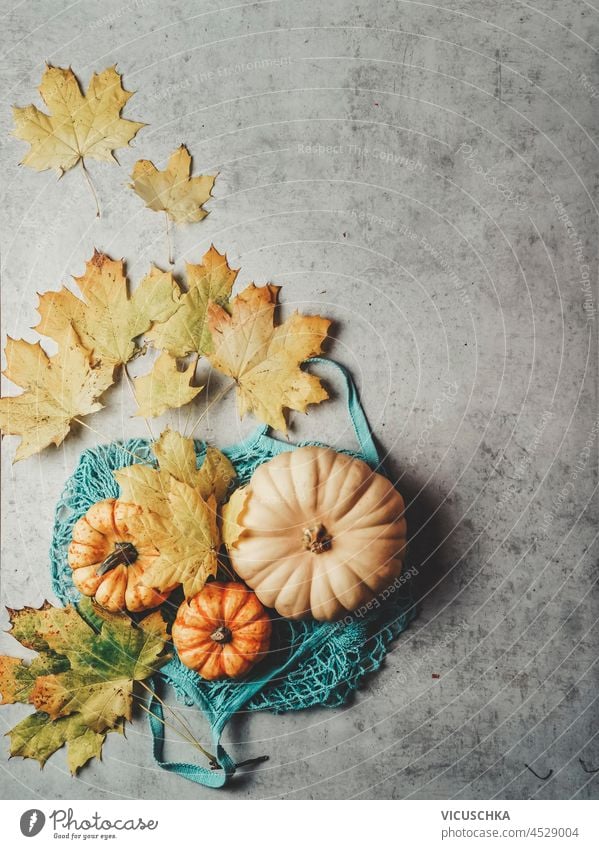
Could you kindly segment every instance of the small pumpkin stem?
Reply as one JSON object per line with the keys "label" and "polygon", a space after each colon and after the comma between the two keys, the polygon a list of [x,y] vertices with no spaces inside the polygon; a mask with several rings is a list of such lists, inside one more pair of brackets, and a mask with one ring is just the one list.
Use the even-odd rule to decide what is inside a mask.
{"label": "small pumpkin stem", "polygon": [[211,635],[211,639],[215,642],[219,644],[226,644],[231,642],[233,636],[231,630],[225,626],[219,626]]}
{"label": "small pumpkin stem", "polygon": [[311,527],[304,528],[302,535],[303,544],[306,549],[316,554],[321,553],[330,549],[332,544],[332,538],[328,533],[326,529],[322,524],[319,523]]}
{"label": "small pumpkin stem", "polygon": [[120,565],[131,565],[137,560],[138,556],[137,550],[133,544],[128,542],[117,542],[114,549],[96,569],[96,574],[100,576]]}

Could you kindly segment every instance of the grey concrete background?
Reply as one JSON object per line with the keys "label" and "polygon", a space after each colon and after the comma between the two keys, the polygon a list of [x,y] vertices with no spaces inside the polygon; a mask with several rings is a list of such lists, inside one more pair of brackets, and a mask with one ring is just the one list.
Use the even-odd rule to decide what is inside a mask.
{"label": "grey concrete background", "polygon": [[[207,220],[176,232],[176,270],[199,259],[212,240],[240,268],[239,287],[253,281],[282,283],[285,309],[318,310],[336,320],[330,353],[354,370],[369,417],[409,504],[413,562],[420,571],[421,617],[395,645],[382,669],[344,710],[241,717],[227,732],[227,744],[239,758],[268,752],[270,762],[217,795],[155,768],[143,717],[130,726],[126,739],[108,739],[102,758],[71,779],[61,752],[41,772],[35,762],[7,761],[8,740],[0,744],[1,791],[5,797],[126,798],[596,798],[598,783],[578,762],[599,767],[597,732],[596,613],[591,600],[596,578],[596,295],[585,291],[587,274],[595,287],[597,267],[597,10],[590,2],[562,0],[445,3],[268,0],[234,4],[185,0],[46,0],[17,4],[3,0],[0,129],[3,182],[1,224],[4,333],[35,340],[35,295],[79,275],[94,246],[127,261],[131,279],[138,281],[151,262],[167,263],[162,220],[125,187],[135,159],[151,158],[160,168],[181,141],[190,146],[196,172],[219,173]],[[27,145],[10,138],[10,105],[41,104],[36,91],[45,62],[72,66],[86,86],[91,73],[116,62],[134,96],[124,114],[149,123],[115,166],[90,162],[104,212],[98,221],[80,170],[56,177],[17,167]],[[133,403],[123,383],[90,423],[98,433],[77,429],[63,446],[11,467],[14,440],[4,441],[2,604],[17,607],[51,598],[47,556],[54,505],[82,449],[98,442],[146,432],[143,422],[130,418]],[[341,398],[337,398],[305,417],[293,416],[292,438],[321,437],[336,445],[354,445]],[[232,397],[209,414],[199,435],[223,446],[251,430],[253,421],[238,422]],[[8,730],[27,710],[19,706],[2,708],[0,724]],[[214,375],[193,416],[219,387]],[[172,758],[189,758],[184,745],[170,743]],[[14,654],[17,644],[3,634],[0,650]],[[151,423],[183,425],[186,413]],[[200,716],[187,712],[199,733],[206,733]]]}

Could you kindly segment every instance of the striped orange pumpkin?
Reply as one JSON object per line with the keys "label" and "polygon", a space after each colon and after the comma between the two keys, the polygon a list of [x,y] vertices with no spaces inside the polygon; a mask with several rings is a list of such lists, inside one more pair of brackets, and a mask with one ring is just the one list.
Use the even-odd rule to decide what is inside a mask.
{"label": "striped orange pumpkin", "polygon": [[73,579],[76,586],[84,595],[94,597],[98,604],[112,612],[127,611],[136,612],[156,607],[166,599],[174,587],[162,594],[142,583],[143,574],[159,554],[153,546],[138,541],[131,533],[130,524],[141,511],[137,505],[122,502],[116,499],[107,499],[94,504],[74,526],[68,553],[68,561],[73,571]]}
{"label": "striped orange pumpkin", "polygon": [[172,631],[173,642],[182,662],[207,680],[226,678],[237,678],[247,673],[255,663],[264,657],[269,648],[271,633],[271,619],[255,594],[239,582],[208,582],[189,602],[185,601],[180,606]]}

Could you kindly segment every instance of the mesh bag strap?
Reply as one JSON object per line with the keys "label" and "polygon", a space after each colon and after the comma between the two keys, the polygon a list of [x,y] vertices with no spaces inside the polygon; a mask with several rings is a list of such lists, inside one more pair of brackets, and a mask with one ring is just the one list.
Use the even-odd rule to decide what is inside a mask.
{"label": "mesh bag strap", "polygon": [[[317,364],[336,370],[342,377],[346,395],[346,403],[349,416],[359,445],[362,458],[370,465],[375,468],[379,468],[382,464],[366,415],[360,402],[357,388],[350,372],[345,366],[333,360],[321,357],[312,357],[304,362],[311,364]],[[270,453],[277,454],[292,450],[296,446],[281,441],[269,436],[269,425],[261,425],[251,433],[247,439],[232,447],[231,451],[241,453],[261,445],[268,449]]]}
{"label": "mesh bag strap", "polygon": [[327,637],[321,632],[315,632],[293,649],[287,659],[281,664],[269,670],[267,674],[257,679],[244,682],[244,686],[239,688],[239,694],[231,703],[227,711],[216,716],[208,700],[202,698],[204,712],[211,728],[213,746],[220,769],[212,769],[189,763],[165,761],[163,757],[164,743],[164,719],[161,705],[153,695],[150,702],[148,718],[153,740],[153,755],[156,762],[160,767],[203,786],[218,789],[226,785],[237,769],[237,765],[221,744],[221,736],[230,719],[258,692],[274,677],[283,675],[288,669],[293,667],[300,659],[317,648],[319,643]]}

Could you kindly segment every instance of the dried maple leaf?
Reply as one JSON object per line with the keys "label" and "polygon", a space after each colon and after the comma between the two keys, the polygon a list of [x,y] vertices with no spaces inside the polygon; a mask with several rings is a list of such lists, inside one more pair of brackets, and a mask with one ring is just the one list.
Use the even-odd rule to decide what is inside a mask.
{"label": "dried maple leaf", "polygon": [[171,514],[168,519],[150,520],[148,528],[153,542],[160,554],[144,574],[144,583],[154,588],[169,587],[180,583],[187,598],[191,598],[202,589],[208,578],[216,575],[218,564],[217,556],[220,545],[220,537],[217,522],[217,507],[214,495],[204,500],[197,489],[171,478],[169,484],[168,503]]}
{"label": "dried maple leaf", "polygon": [[42,77],[39,92],[50,113],[46,114],[32,105],[13,109],[16,137],[28,142],[32,146],[21,162],[39,172],[53,167],[62,174],[87,157],[105,161],[114,161],[113,150],[126,146],[145,124],[121,118],[119,113],[133,94],[122,87],[121,76],[113,65],[92,77],[87,91],[84,95],[71,68],[59,68],[48,65]]}
{"label": "dried maple leaf", "polygon": [[74,607],[54,608],[46,602],[40,609],[26,608],[19,611],[9,610],[13,636],[26,647],[40,653],[30,664],[20,659],[0,656],[0,689],[3,704],[18,702],[34,704],[36,712],[27,717],[10,731],[10,754],[37,759],[42,766],[51,755],[66,743],[70,771],[75,772],[92,757],[100,757],[106,732],[122,731],[124,721],[132,718],[134,683],[150,677],[167,659],[163,654],[166,638],[166,626],[159,613],[153,612],[136,627],[127,616],[108,614],[85,599],[80,604],[81,616]]}
{"label": "dried maple leaf", "polygon": [[209,577],[217,575],[217,554],[221,543],[216,518],[216,499],[212,495],[205,501],[197,489],[165,473],[139,465],[134,465],[117,470],[114,474],[121,488],[121,497],[145,508],[133,519],[129,530],[140,538],[146,538],[160,553],[143,575],[143,583],[156,589],[181,584],[188,599],[200,591]]}
{"label": "dried maple leaf", "polygon": [[251,284],[230,302],[231,314],[216,303],[210,303],[207,310],[208,324],[212,335],[213,349],[208,355],[214,367],[234,379],[237,385],[238,408],[241,416],[251,410],[261,421],[286,433],[285,408],[305,412],[307,405],[327,400],[328,395],[317,377],[301,370],[300,364],[310,357],[320,353],[331,322],[319,316],[305,316],[295,313],[280,326],[273,326],[279,287],[271,285],[260,287]]}
{"label": "dried maple leaf", "polygon": [[177,360],[167,352],[163,352],[156,360],[152,369],[148,374],[133,380],[135,394],[138,405],[136,415],[148,418],[159,416],[168,409],[178,408],[190,402],[202,391],[203,386],[195,387],[190,384],[194,376],[196,365],[195,361],[189,364],[187,368],[182,371],[178,368]]}
{"label": "dried maple leaf", "polygon": [[89,728],[77,713],[51,722],[45,712],[34,712],[20,722],[9,732],[10,740],[10,755],[36,759],[42,768],[49,757],[66,744],[67,748],[67,762],[70,770],[73,775],[93,757],[100,758],[102,748],[107,732],[98,733]]}
{"label": "dried maple leaf", "polygon": [[113,367],[108,363],[91,364],[89,351],[83,347],[75,330],[69,325],[65,330],[60,349],[56,355],[49,357],[38,343],[32,344],[22,340],[8,339],[6,349],[7,366],[4,373],[11,381],[25,390],[21,395],[0,398],[0,429],[4,435],[20,435],[21,440],[15,455],[15,461],[23,459],[41,450],[50,444],[60,445],[68,433],[72,419],[91,414],[103,407],[96,400],[113,382]]}
{"label": "dried maple leaf", "polygon": [[199,470],[196,466],[196,456],[193,440],[167,428],[153,445],[153,451],[159,463],[161,472],[165,472],[180,481],[198,489],[204,500],[214,495],[219,504],[223,501],[229,487],[235,477],[235,470],[229,459],[217,449],[207,445],[205,457]]}
{"label": "dried maple leaf", "polygon": [[195,222],[201,220],[209,213],[201,207],[210,198],[215,177],[204,175],[191,178],[191,157],[185,145],[181,145],[170,157],[166,169],[162,171],[158,170],[150,160],[142,160],[136,161],[131,177],[133,182],[130,186],[144,201],[147,207],[155,211],[164,211],[169,218],[177,224]]}
{"label": "dried maple leaf", "polygon": [[207,321],[207,309],[210,301],[223,306],[227,305],[238,270],[230,268],[225,254],[220,254],[213,244],[203,257],[201,264],[187,264],[186,269],[188,291],[181,295],[177,309],[166,321],[157,321],[145,336],[157,348],[168,351],[174,357],[182,357],[190,353],[205,354],[211,349],[211,336]]}
{"label": "dried maple leaf", "polygon": [[208,448],[204,462],[198,471],[193,441],[167,429],[154,445],[154,452],[160,464],[160,470],[138,464],[117,470],[114,475],[121,488],[121,498],[139,505],[145,509],[132,520],[136,524],[130,530],[139,536],[145,536],[159,552],[159,556],[144,574],[144,584],[157,588],[181,583],[187,598],[196,594],[203,586],[207,579],[217,573],[220,536],[217,521],[217,502],[222,500],[235,473],[230,461],[216,449]]}
{"label": "dried maple leaf", "polygon": [[125,363],[139,350],[133,340],[149,329],[153,322],[163,320],[172,314],[177,308],[179,289],[172,275],[153,267],[131,295],[128,294],[128,283],[122,260],[114,260],[96,250],[92,258],[87,261],[85,274],[74,278],[85,300],[81,299],[64,287],[57,292],[47,292],[39,296],[40,321],[35,329],[61,344],[67,328],[71,325],[75,328],[84,346],[92,352],[94,361],[114,367]]}

